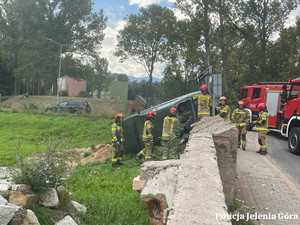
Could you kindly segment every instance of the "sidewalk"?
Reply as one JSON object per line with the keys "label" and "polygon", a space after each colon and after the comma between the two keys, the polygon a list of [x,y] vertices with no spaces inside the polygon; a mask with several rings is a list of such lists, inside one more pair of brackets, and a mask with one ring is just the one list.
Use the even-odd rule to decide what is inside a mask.
{"label": "sidewalk", "polygon": [[261,219],[260,223],[264,225],[281,225],[300,224],[300,189],[294,184],[292,180],[285,175],[279,167],[272,163],[272,162],[268,156],[262,156],[254,152],[260,148],[257,142],[257,132],[252,131],[247,133],[247,141],[246,152],[238,148],[237,165],[236,194],[236,198],[241,201],[245,205],[254,209],[257,213],[262,215],[266,219]]}

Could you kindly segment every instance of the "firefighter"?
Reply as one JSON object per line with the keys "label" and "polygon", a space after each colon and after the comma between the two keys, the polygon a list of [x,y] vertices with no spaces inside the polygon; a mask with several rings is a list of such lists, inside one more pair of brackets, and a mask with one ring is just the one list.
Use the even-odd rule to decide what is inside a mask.
{"label": "firefighter", "polygon": [[200,88],[201,93],[193,96],[193,99],[196,100],[197,98],[198,102],[198,121],[199,121],[205,116],[210,116],[210,109],[212,106],[212,100],[209,94],[208,90],[208,86],[205,84],[203,84]]}
{"label": "firefighter", "polygon": [[176,117],[177,112],[176,108],[171,108],[169,112],[169,115],[165,117],[163,122],[162,139],[161,143],[163,147],[164,150],[163,151],[162,159],[166,159],[170,156],[169,155],[170,150],[174,149],[179,143],[178,139],[180,135],[180,128],[179,130],[180,123],[178,119]]}
{"label": "firefighter", "polygon": [[238,147],[239,149],[242,143],[242,149],[245,150],[246,146],[246,132],[247,134],[246,126],[250,121],[250,113],[245,109],[245,105],[243,101],[239,101],[238,104],[238,108],[233,111],[232,116],[232,122],[235,123],[238,130]]}
{"label": "firefighter", "polygon": [[223,97],[220,97],[220,102],[219,106],[216,106],[216,110],[219,112],[219,116],[227,120],[231,119],[230,118],[230,109],[228,105],[226,104],[227,98],[225,96],[221,96]]}
{"label": "firefighter", "polygon": [[258,120],[255,123],[257,127],[257,129],[255,129],[259,132],[258,135],[258,141],[260,145],[260,150],[256,152],[262,155],[268,154],[267,153],[267,149],[266,140],[266,136],[268,132],[268,113],[267,108],[265,103],[261,103],[257,106],[260,111]]}
{"label": "firefighter", "polygon": [[155,112],[150,110],[147,114],[147,119],[144,124],[143,135],[143,140],[145,147],[145,148],[140,151],[136,156],[135,159],[140,163],[142,163],[142,161],[145,157],[145,161],[151,160],[151,154],[154,144],[154,138],[153,140],[154,132],[154,118],[156,114]]}
{"label": "firefighter", "polygon": [[115,121],[112,126],[111,132],[112,138],[112,149],[111,147],[112,155],[112,165],[113,167],[117,167],[121,165],[121,163],[123,152],[123,145],[124,141],[122,123],[123,115],[119,113],[115,115]]}

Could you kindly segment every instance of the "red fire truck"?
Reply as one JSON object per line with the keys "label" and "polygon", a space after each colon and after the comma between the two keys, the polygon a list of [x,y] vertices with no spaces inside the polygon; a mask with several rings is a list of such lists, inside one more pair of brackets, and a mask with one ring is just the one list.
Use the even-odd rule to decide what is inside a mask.
{"label": "red fire truck", "polygon": [[[257,107],[259,103],[266,103],[268,109],[269,119],[269,127],[274,129],[280,131],[281,135],[288,138],[288,145],[290,152],[296,154],[300,154],[300,85],[300,77],[295,79],[291,80],[287,83],[261,83],[257,85],[245,86],[241,88],[240,99],[244,101],[247,107],[251,112],[252,121],[257,120],[259,111]],[[252,129],[251,124],[247,129]]]}

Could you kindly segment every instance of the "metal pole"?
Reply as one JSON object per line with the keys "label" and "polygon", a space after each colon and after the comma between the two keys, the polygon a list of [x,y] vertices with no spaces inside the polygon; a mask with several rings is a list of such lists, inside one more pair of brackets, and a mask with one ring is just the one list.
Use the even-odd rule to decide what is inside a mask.
{"label": "metal pole", "polygon": [[58,79],[57,82],[57,99],[56,103],[58,106],[59,102],[59,85],[60,81],[61,67],[61,61],[62,49],[62,45],[60,44],[59,43],[60,47],[60,53],[59,58],[60,56],[59,65]]}
{"label": "metal pole", "polygon": [[56,104],[60,103],[59,102],[59,86],[61,71],[61,65],[62,51],[62,47],[64,46],[68,46],[70,45],[62,44],[61,44],[49,38],[46,39],[54,43],[59,45],[60,47],[60,53],[59,58],[60,56],[59,65],[58,79],[57,82],[57,99]]}

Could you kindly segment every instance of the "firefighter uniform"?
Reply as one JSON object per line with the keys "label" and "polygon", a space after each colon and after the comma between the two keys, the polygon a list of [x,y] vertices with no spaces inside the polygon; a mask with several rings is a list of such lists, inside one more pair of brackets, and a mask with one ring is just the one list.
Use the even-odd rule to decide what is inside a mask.
{"label": "firefighter uniform", "polygon": [[226,120],[229,120],[230,118],[230,109],[228,105],[218,105],[220,106],[216,106],[216,110],[219,112],[218,115]]}
{"label": "firefighter uniform", "polygon": [[250,119],[250,115],[248,111],[243,108],[242,108],[238,107],[240,108],[235,109],[232,114],[232,122],[235,123],[238,130],[238,146],[239,148],[242,144],[242,149],[245,150],[246,146],[246,132],[247,134],[246,126],[248,122],[249,124]]}
{"label": "firefighter uniform", "polygon": [[178,145],[178,138],[180,134],[180,128],[179,130],[180,123],[178,119],[177,119],[175,115],[170,115],[164,118],[162,134],[162,139],[161,143],[163,147],[163,153],[162,157],[163,159],[167,159],[169,157],[169,153],[170,151],[174,151],[176,154],[176,148]]}
{"label": "firefighter uniform", "polygon": [[255,129],[259,132],[258,135],[258,141],[260,145],[260,150],[257,152],[263,155],[267,153],[266,137],[268,132],[268,113],[265,111],[260,111],[258,120],[256,121],[257,127],[257,129]]}
{"label": "firefighter uniform", "polygon": [[116,120],[115,123],[113,123],[111,131],[112,141],[112,145],[111,149],[112,155],[112,166],[115,167],[119,166],[121,163],[123,152],[123,144],[124,140],[123,133],[123,129],[121,124],[121,120],[117,118],[123,117],[122,116],[122,114],[118,114],[115,116]]}
{"label": "firefighter uniform", "polygon": [[209,94],[205,94],[199,93],[201,94],[194,95],[193,98],[195,101],[197,98],[198,102],[198,121],[200,121],[203,117],[208,116],[210,116],[210,107],[212,107],[212,100]]}
{"label": "firefighter uniform", "polygon": [[[145,158],[145,161],[151,160],[151,154],[154,144],[154,138],[153,140],[154,133],[154,129],[153,118],[155,114],[154,112],[148,112],[148,117],[144,124],[143,133],[143,140],[145,147],[145,148],[140,151],[136,156],[135,159],[140,163],[142,163],[142,159]],[[150,113],[154,113],[153,115]]]}

